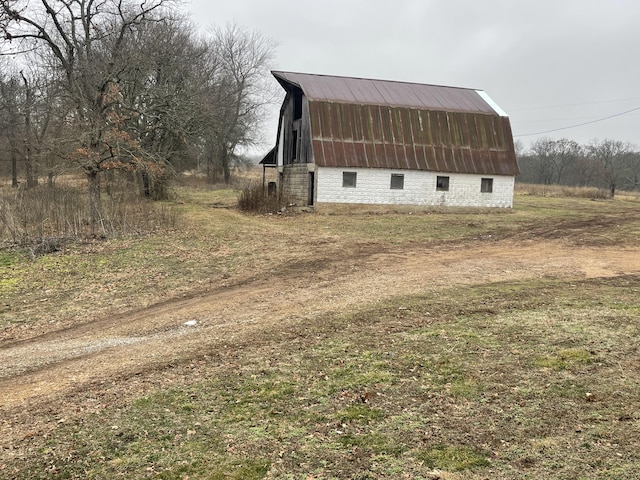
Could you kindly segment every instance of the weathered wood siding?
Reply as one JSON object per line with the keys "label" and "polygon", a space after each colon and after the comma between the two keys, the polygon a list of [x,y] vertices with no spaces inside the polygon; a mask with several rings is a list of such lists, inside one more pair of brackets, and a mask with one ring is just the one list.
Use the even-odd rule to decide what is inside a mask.
{"label": "weathered wood siding", "polygon": [[305,96],[300,93],[299,97],[302,104],[301,107],[302,115],[299,119],[294,118],[296,94],[288,93],[283,104],[281,111],[281,118],[280,127],[282,130],[281,140],[282,158],[283,165],[306,163],[313,163],[313,155],[311,141],[311,132],[309,112],[309,103]]}
{"label": "weathered wood siding", "polygon": [[[280,185],[281,192],[288,202],[301,207],[309,205],[309,196],[312,191],[310,187],[311,178],[310,173],[315,171],[311,138],[311,131],[308,99],[300,92],[289,92],[286,96],[281,111],[281,115],[279,139],[281,155],[279,169],[282,174]],[[296,119],[296,113],[301,116]],[[300,103],[296,108],[296,101]]]}

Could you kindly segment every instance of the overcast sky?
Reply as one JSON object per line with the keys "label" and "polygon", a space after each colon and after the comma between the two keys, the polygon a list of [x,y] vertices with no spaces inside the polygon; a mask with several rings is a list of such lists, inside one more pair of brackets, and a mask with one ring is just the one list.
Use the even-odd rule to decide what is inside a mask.
{"label": "overcast sky", "polygon": [[[278,44],[274,68],[279,70],[393,80],[483,89],[510,115],[514,137],[527,146],[538,137],[567,138],[586,144],[595,139],[616,139],[640,146],[640,0],[233,0],[185,0],[185,7],[202,30],[234,22],[249,30],[257,30]],[[277,121],[275,112],[265,129],[275,132]],[[596,122],[573,128],[565,128],[588,122]]]}

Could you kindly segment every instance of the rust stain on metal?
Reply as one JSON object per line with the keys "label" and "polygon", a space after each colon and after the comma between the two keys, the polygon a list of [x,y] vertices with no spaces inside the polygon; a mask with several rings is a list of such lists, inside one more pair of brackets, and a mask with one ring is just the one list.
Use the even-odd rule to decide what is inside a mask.
{"label": "rust stain on metal", "polygon": [[460,88],[387,81],[281,72],[272,72],[285,89],[295,87],[303,91],[309,102],[312,144],[315,163],[320,166],[333,167],[360,167],[398,169],[413,169],[445,172],[496,175],[514,175],[519,174],[509,119],[499,114],[476,90]]}

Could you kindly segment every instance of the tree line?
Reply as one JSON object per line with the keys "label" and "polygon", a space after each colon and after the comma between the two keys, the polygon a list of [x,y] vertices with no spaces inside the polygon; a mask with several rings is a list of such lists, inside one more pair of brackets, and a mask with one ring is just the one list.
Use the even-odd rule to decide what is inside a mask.
{"label": "tree line", "polygon": [[585,146],[565,138],[557,139],[541,138],[532,143],[529,149],[525,150],[521,143],[516,142],[516,150],[521,173],[518,178],[519,182],[550,185],[551,184],[607,189],[612,199],[618,190],[640,191],[640,153],[633,144],[611,139],[595,140]]}
{"label": "tree line", "polygon": [[118,176],[134,178],[142,196],[159,199],[165,197],[168,179],[176,169],[198,169],[206,171],[209,180],[229,182],[232,170],[242,160],[238,151],[261,141],[259,125],[265,114],[265,107],[274,101],[274,88],[270,86],[268,74],[275,51],[275,45],[259,33],[248,31],[235,24],[214,28],[204,35],[199,33],[173,0],[0,0],[0,164],[15,186],[21,183],[33,188],[42,178],[51,183],[59,173],[78,168],[87,179],[91,220],[100,216],[102,190],[109,179]]}

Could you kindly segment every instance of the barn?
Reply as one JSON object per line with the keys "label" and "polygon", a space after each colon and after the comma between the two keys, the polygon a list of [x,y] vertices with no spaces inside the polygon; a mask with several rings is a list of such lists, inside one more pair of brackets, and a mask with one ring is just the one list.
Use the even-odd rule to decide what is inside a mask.
{"label": "barn", "polygon": [[423,206],[512,207],[515,176],[519,173],[509,119],[505,112],[482,90],[402,82],[275,71],[273,75],[286,93],[280,112],[276,145],[264,161],[277,168],[279,189],[288,201],[300,207],[343,204],[417,205]]}

